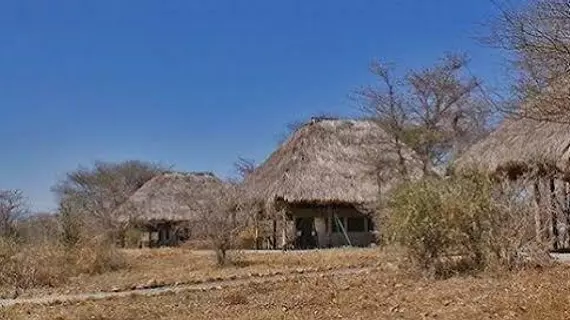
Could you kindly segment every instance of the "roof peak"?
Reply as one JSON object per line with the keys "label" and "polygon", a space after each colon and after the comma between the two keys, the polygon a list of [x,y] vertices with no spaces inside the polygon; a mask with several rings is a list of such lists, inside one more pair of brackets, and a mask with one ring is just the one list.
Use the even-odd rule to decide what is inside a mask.
{"label": "roof peak", "polygon": [[181,176],[186,177],[190,176],[205,177],[216,177],[215,174],[209,171],[193,171],[189,172],[177,171],[170,171],[172,172],[168,172],[164,173],[164,176]]}
{"label": "roof peak", "polygon": [[303,125],[309,125],[323,123],[366,123],[371,121],[369,119],[361,118],[350,118],[326,116],[320,116],[316,117],[312,117]]}
{"label": "roof peak", "polygon": [[308,123],[312,124],[324,121],[328,121],[341,120],[339,117],[329,116],[312,116],[309,121]]}

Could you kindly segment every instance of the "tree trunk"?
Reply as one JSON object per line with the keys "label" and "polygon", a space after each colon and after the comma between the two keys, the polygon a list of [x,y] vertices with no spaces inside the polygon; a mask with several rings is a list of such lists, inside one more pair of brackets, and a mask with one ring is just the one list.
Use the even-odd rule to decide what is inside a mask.
{"label": "tree trunk", "polygon": [[220,266],[224,266],[226,262],[226,250],[222,248],[217,248],[216,251],[216,256],[217,264]]}

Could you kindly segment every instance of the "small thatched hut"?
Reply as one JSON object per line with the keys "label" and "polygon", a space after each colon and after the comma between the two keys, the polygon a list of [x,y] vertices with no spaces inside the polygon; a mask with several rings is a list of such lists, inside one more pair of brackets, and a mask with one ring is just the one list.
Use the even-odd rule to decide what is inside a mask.
{"label": "small thatched hut", "polygon": [[[464,172],[470,170],[476,170],[488,173],[497,178],[505,178],[509,180],[525,180],[527,193],[534,196],[537,206],[535,221],[537,238],[547,237],[552,240],[553,249],[557,250],[570,244],[570,124],[541,121],[526,118],[506,119],[498,128],[485,139],[474,145],[463,155],[458,159],[454,166],[455,172]],[[559,235],[564,235],[565,240]]]}
{"label": "small thatched hut", "polygon": [[126,220],[134,222],[137,227],[145,231],[145,241],[151,246],[175,245],[191,236],[189,226],[199,218],[199,214],[196,210],[205,204],[214,202],[225,186],[224,182],[209,172],[196,172],[192,173],[166,173],[155,177],[146,183],[129,198],[119,209],[117,215]]}
{"label": "small thatched hut", "polygon": [[[275,220],[279,219],[281,232],[277,231],[277,222],[274,223],[273,245],[277,247],[279,242],[284,246],[291,245],[298,248],[330,247],[347,245],[365,246],[374,242],[375,223],[370,214],[376,207],[380,195],[390,189],[398,178],[397,173],[388,164],[397,160],[395,152],[389,145],[390,137],[372,121],[364,120],[312,119],[310,122],[300,127],[243,182],[246,193],[263,204],[265,212],[273,212]],[[403,147],[404,160],[412,162],[412,151]]]}

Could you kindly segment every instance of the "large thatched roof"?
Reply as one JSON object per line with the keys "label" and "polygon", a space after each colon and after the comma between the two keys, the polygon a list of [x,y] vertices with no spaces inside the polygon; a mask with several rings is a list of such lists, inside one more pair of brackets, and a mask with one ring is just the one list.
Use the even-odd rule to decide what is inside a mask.
{"label": "large thatched roof", "polygon": [[186,221],[196,219],[199,215],[196,208],[200,208],[209,203],[214,203],[226,186],[220,179],[210,173],[166,173],[155,177],[146,183],[129,198],[119,209],[118,215],[124,218],[132,219],[133,218],[140,221]]}
{"label": "large thatched roof", "polygon": [[[372,121],[361,120],[317,119],[309,122],[298,129],[250,175],[244,180],[244,186],[248,194],[260,200],[267,201],[283,200],[290,203],[301,202],[322,203],[345,203],[362,204],[376,202],[379,194],[378,172],[376,169],[379,163],[388,160],[392,161],[397,158],[393,148],[386,145],[390,137]],[[382,192],[391,186],[394,178],[385,179],[386,174],[383,174]],[[412,162],[412,151],[405,148],[405,158]],[[388,164],[383,172],[393,171]],[[389,175],[396,176],[395,172]]]}
{"label": "large thatched roof", "polygon": [[540,169],[561,173],[569,174],[570,149],[570,125],[566,124],[547,122],[523,118],[506,120],[503,124],[486,138],[473,146],[456,162],[455,168],[459,170],[473,169],[482,170],[493,173],[507,173],[513,175],[520,174],[529,170]]}

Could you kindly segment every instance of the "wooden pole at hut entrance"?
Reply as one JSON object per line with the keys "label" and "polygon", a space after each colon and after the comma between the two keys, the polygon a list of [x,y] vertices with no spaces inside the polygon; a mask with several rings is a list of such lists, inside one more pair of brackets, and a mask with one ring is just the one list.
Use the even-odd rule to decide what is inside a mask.
{"label": "wooden pole at hut entrance", "polygon": [[326,223],[327,223],[326,227],[327,233],[326,231],[327,242],[327,246],[330,247],[332,246],[332,236],[333,222],[333,218],[332,207],[329,205],[327,205],[327,216]]}
{"label": "wooden pole at hut entrance", "polygon": [[270,201],[267,201],[265,205],[265,212],[267,215],[267,217],[271,217],[273,226],[271,241],[271,246],[273,250],[277,249],[277,237],[276,239],[277,233],[277,213],[274,206],[274,203]]}
{"label": "wooden pole at hut entrance", "polygon": [[287,245],[287,235],[286,231],[287,227],[287,223],[286,210],[284,209],[282,209],[282,249],[285,250]]}
{"label": "wooden pole at hut entrance", "polygon": [[273,220],[273,241],[272,245],[274,250],[277,249],[277,215],[275,212]]}
{"label": "wooden pole at hut entrance", "polygon": [[259,250],[259,226],[258,219],[259,211],[256,210],[256,208],[253,209],[255,210],[253,214],[254,216],[254,248],[255,250]]}
{"label": "wooden pole at hut entrance", "polygon": [[542,241],[542,225],[541,220],[542,202],[539,184],[539,180],[537,177],[534,182],[534,194],[536,205],[536,209],[534,219],[535,217],[535,229],[537,241],[539,243],[543,242]]}
{"label": "wooden pole at hut entrance", "polygon": [[[568,196],[568,187],[570,187],[568,183],[569,182],[564,182],[564,215],[566,218],[566,239],[562,245],[567,247],[568,249],[568,245],[570,245],[570,199]],[[569,242],[567,246],[566,244],[567,240]]]}
{"label": "wooden pole at hut entrance", "polygon": [[570,185],[568,182],[564,182],[564,200],[566,223],[566,238],[568,242],[568,246],[566,247],[570,246],[570,204],[569,189]]}
{"label": "wooden pole at hut entrance", "polygon": [[549,181],[550,187],[550,200],[551,220],[553,248],[554,250],[558,250],[558,236],[557,219],[557,215],[556,208],[557,210],[556,201],[556,187],[555,182],[553,178],[552,177]]}

